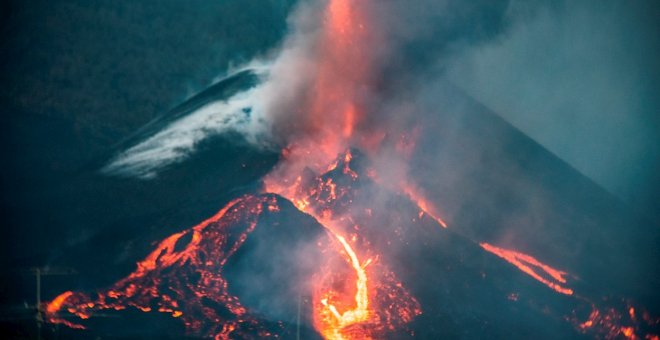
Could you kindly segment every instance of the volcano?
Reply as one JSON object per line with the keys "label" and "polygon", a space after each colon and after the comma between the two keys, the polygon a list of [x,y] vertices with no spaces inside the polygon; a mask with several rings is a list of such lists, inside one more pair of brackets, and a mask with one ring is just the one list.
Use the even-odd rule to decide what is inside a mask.
{"label": "volcano", "polygon": [[[630,213],[619,201],[448,83],[435,84],[432,96],[415,96],[415,90],[388,83],[377,46],[387,30],[374,24],[378,3],[333,0],[323,4],[317,29],[293,38],[290,46],[274,61],[270,73],[261,80],[249,71],[222,82],[138,134],[136,143],[110,161],[104,173],[157,179],[156,163],[175,173],[178,167],[204,168],[204,157],[182,163],[208,131],[220,134],[230,128],[247,144],[258,144],[264,136],[272,136],[280,158],[267,169],[255,168],[257,182],[246,186],[215,214],[192,227],[180,229],[160,241],[126,276],[100,289],[76,289],[63,292],[39,309],[50,324],[67,326],[75,336],[95,334],[136,338],[159,326],[158,336],[217,338],[314,338],[337,339],[426,338],[658,338],[657,283],[657,234],[652,223]],[[625,231],[628,223],[648,232],[643,236]],[[303,55],[309,68],[291,69]],[[206,105],[212,96],[232,97]],[[231,108],[228,114],[215,111],[216,107]],[[194,173],[179,172],[189,182]],[[398,107],[387,100],[396,94]]]}
{"label": "volcano", "polygon": [[[657,333],[657,324],[643,308],[625,300],[603,300],[577,277],[542,263],[531,256],[484,243],[480,244],[440,224],[437,219],[404,194],[398,194],[377,183],[368,159],[357,150],[347,150],[322,175],[307,171],[296,187],[298,202],[262,190],[235,199],[213,216],[201,223],[163,240],[152,253],[139,263],[135,271],[109,288],[93,294],[73,292],[64,292],[45,307],[49,321],[80,329],[109,330],[136,312],[164,315],[179,321],[188,336],[228,338],[275,337],[302,337],[350,338],[449,337],[578,338],[582,336],[618,337]],[[364,269],[367,305],[363,307],[367,316],[354,322],[340,324],[341,314],[360,309],[360,271]],[[96,314],[110,312],[124,317],[110,321],[95,318]]]}

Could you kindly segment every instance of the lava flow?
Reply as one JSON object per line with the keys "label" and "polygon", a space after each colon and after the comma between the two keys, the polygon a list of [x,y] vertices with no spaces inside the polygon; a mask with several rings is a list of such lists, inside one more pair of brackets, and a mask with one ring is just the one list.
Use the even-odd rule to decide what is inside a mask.
{"label": "lava flow", "polygon": [[95,297],[82,293],[66,291],[45,306],[48,322],[60,323],[76,328],[85,328],[81,323],[67,320],[68,316],[83,321],[93,316],[95,312],[106,310],[121,310],[132,308],[145,312],[156,311],[169,314],[175,318],[181,318],[189,334],[224,339],[243,334],[254,334],[264,337],[272,335],[270,330],[262,326],[255,317],[251,316],[237,298],[229,293],[227,282],[222,275],[225,263],[241,246],[255,227],[263,210],[273,211],[278,209],[276,196],[248,196],[234,200],[212,217],[192,228],[168,237],[142,261],[138,263],[135,271],[106,290],[97,293]]}
{"label": "lava flow", "polygon": [[[334,264],[323,269],[322,279],[317,280],[314,295],[314,318],[315,328],[325,337],[331,339],[365,339],[380,335],[385,331],[400,328],[421,312],[418,302],[407,292],[390,269],[378,261],[379,255],[369,242],[369,235],[365,235],[365,229],[355,223],[351,214],[352,206],[352,192],[360,178],[359,174],[351,168],[352,153],[347,151],[330,164],[325,173],[316,176],[307,171],[309,178],[298,177],[292,187],[284,187],[267,177],[265,191],[280,194],[296,204],[299,209],[312,216],[332,234],[336,240],[336,250],[344,254],[344,261],[352,267],[353,273],[349,275],[337,276],[341,264]],[[348,281],[354,282],[353,286],[344,284]]]}
{"label": "lava flow", "polygon": [[434,205],[427,199],[421,194],[420,190],[415,188],[414,186],[409,183],[403,183],[401,186],[402,191],[414,202],[418,205],[421,210],[419,215],[420,219],[424,214],[428,215],[444,228],[448,227],[447,223],[441,218]]}
{"label": "lava flow", "polygon": [[[569,318],[578,332],[592,334],[599,338],[613,339],[622,338],[634,340],[642,338],[658,340],[658,336],[645,329],[655,327],[660,323],[660,319],[652,318],[648,312],[644,311],[640,319],[636,316],[634,307],[631,302],[624,300],[613,302],[619,306],[614,307],[606,298],[604,303],[596,304],[589,298],[583,296],[574,296],[578,301],[578,309],[588,308],[590,312],[587,319],[583,321],[576,315],[576,309],[573,310],[573,315]],[[575,293],[573,289],[566,287],[568,273],[551,267],[531,256],[517,251],[501,248],[485,243],[479,243],[483,249],[507,261],[520,270],[558,293],[573,297]]]}
{"label": "lava flow", "polygon": [[[553,268],[547,265],[542,263],[533,257],[526,254],[493,246],[487,243],[480,243],[482,248],[500,257],[509,262],[525,273],[554,290],[562,294],[571,295],[573,294],[573,290],[563,286],[567,282],[566,279],[567,273]],[[550,278],[545,278],[542,273],[543,273]],[[539,269],[541,273],[537,271]]]}
{"label": "lava flow", "polygon": [[[231,202],[213,217],[192,228],[175,234],[162,241],[154,251],[139,263],[135,271],[95,297],[82,293],[64,292],[43,308],[49,321],[79,328],[99,311],[129,309],[167,314],[182,321],[190,335],[220,338],[258,337],[277,337],[285,327],[280,323],[264,320],[260,311],[247,307],[231,291],[231,282],[225,277],[228,262],[259,230],[258,223],[264,214],[278,214],[282,205],[279,196],[267,193],[245,196]],[[407,335],[406,325],[423,312],[420,304],[383,260],[388,245],[397,240],[392,227],[367,224],[383,219],[362,218],[373,214],[367,200],[377,185],[361,175],[366,169],[355,169],[356,158],[350,150],[328,165],[327,171],[318,175],[307,171],[282,193],[302,212],[318,221],[327,236],[326,241],[313,241],[321,257],[311,275],[299,279],[311,282],[311,313],[308,317],[317,332],[328,339],[354,339],[385,338],[402,330]],[[596,302],[592,299],[576,295],[567,285],[568,274],[548,266],[528,255],[482,243],[480,247],[466,240],[476,250],[482,249],[504,259],[567,299],[574,310],[573,315],[562,314],[580,332],[606,338],[654,338],[653,330],[659,323],[644,310],[626,302],[620,307],[616,301]],[[442,228],[429,228],[445,237],[453,231]],[[281,189],[266,181],[264,190],[273,192]],[[410,202],[412,210],[404,213],[415,218],[418,206]],[[408,195],[389,192],[390,197],[402,198]],[[516,296],[515,303],[522,303],[526,298]],[[69,317],[80,320],[73,323]]]}
{"label": "lava flow", "polygon": [[[363,323],[371,319],[370,299],[376,290],[369,291],[369,281],[366,267],[373,259],[360,260],[358,253],[353,248],[357,246],[348,242],[345,234],[348,230],[334,217],[329,209],[319,214],[314,209],[313,195],[308,195],[301,182],[305,168],[318,173],[346,148],[361,117],[356,99],[360,90],[368,80],[370,69],[368,51],[362,44],[367,36],[367,19],[360,5],[350,0],[333,0],[328,3],[323,18],[322,32],[319,38],[318,67],[304,106],[306,125],[305,129],[309,134],[308,140],[291,142],[287,150],[287,160],[265,179],[266,191],[279,194],[294,202],[299,209],[311,215],[329,231],[339,242],[341,251],[345,253],[355,275],[354,299],[346,299],[348,292],[319,291],[315,293],[315,327],[327,338],[340,339],[346,336],[341,331],[355,324]],[[333,182],[323,182],[318,189],[322,190],[324,186],[330,188],[328,199],[334,201],[337,197]],[[346,301],[353,300],[353,306]],[[367,337],[363,332],[359,337]]]}
{"label": "lava flow", "polygon": [[[368,236],[359,234],[359,227],[350,224],[350,216],[328,209],[319,210],[320,206],[340,202],[343,196],[335,191],[332,181],[301,183],[304,172],[310,170],[317,174],[333,170],[331,162],[347,148],[363,116],[358,98],[370,80],[370,56],[363,44],[371,35],[367,30],[368,19],[364,11],[365,5],[350,0],[331,0],[325,9],[322,28],[317,44],[318,67],[311,86],[302,101],[302,110],[306,112],[302,122],[305,136],[291,141],[283,153],[285,160],[265,178],[265,192],[277,194],[290,200],[300,210],[314,217],[333,236],[332,249],[323,250],[343,255],[343,260],[320,264],[314,285],[312,318],[317,331],[328,339],[368,338],[405,324],[421,312],[415,299],[397,282],[396,277],[384,264],[378,263],[378,251],[369,248]],[[230,205],[213,218],[192,229],[173,235],[162,242],[156,250],[138,265],[138,269],[95,300],[81,294],[68,292],[54,300],[48,307],[52,322],[69,322],[57,317],[57,311],[65,310],[85,320],[92,311],[109,308],[120,309],[132,306],[145,312],[154,309],[152,299],[159,295],[158,310],[183,318],[188,332],[199,334],[205,319],[218,325],[203,334],[224,338],[241,331],[246,322],[253,328],[259,328],[237,298],[228,293],[226,280],[221,276],[223,263],[207,263],[209,258],[224,261],[237,249],[254,227],[259,214],[258,203],[245,204],[257,198],[249,198]],[[235,214],[250,213],[251,226],[231,245],[227,243],[228,235],[223,235],[222,228],[213,228],[213,238],[202,232],[209,224],[223,223],[227,208]],[[170,267],[211,278],[218,283],[212,284],[209,280],[197,286],[164,274],[163,270]],[[226,307],[233,316],[228,318],[214,313],[206,313],[199,302],[201,297],[209,298]],[[353,180],[358,176],[349,168],[351,153],[345,153],[343,170]],[[184,251],[174,251],[182,237],[192,237]],[[164,294],[158,291],[166,278],[171,279],[167,284],[174,293]],[[217,250],[202,248],[200,244],[210,245],[215,242]],[[182,303],[200,310],[184,310]],[[214,272],[202,267],[215,264]],[[236,208],[237,203],[243,205],[243,212]],[[183,285],[187,290],[176,289]]]}
{"label": "lava flow", "polygon": [[[236,295],[231,294],[231,284],[225,276],[227,263],[252,236],[263,213],[276,214],[280,211],[279,197],[269,193],[246,196],[232,201],[215,215],[194,227],[172,235],[164,240],[142,261],[138,262],[136,270],[106,290],[98,292],[95,297],[84,293],[66,291],[45,306],[48,322],[64,324],[74,328],[84,328],[84,322],[100,311],[133,309],[145,312],[165,313],[182,320],[188,334],[222,339],[257,335],[261,337],[277,337],[283,326],[260,319],[263,313],[244,306]],[[314,217],[324,228],[328,235],[328,241],[317,241],[317,253],[324,254],[310,277],[301,277],[302,281],[312,280],[312,322],[317,331],[327,339],[358,339],[381,338],[392,332],[402,328],[421,312],[419,304],[402,285],[391,270],[379,260],[378,250],[371,247],[367,236],[359,226],[351,224],[351,189],[360,176],[350,168],[351,153],[345,153],[328,172],[299,182],[297,189],[299,200],[309,202],[301,211]],[[340,183],[333,183],[331,176],[340,176]]]}

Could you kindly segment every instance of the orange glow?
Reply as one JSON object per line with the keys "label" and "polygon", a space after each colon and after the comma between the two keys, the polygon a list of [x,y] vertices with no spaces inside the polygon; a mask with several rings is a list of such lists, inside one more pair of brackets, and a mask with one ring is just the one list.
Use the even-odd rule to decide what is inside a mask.
{"label": "orange glow", "polygon": [[589,316],[587,320],[580,324],[579,327],[583,330],[593,327],[599,316],[599,312],[597,309],[593,309]]}
{"label": "orange glow", "polygon": [[357,276],[356,283],[355,304],[354,308],[345,311],[341,314],[330,299],[331,294],[327,293],[319,300],[324,308],[318,312],[317,321],[321,326],[319,330],[326,339],[345,339],[344,335],[342,334],[342,330],[351,325],[367,321],[369,317],[369,301],[367,283],[367,276],[365,268],[370,262],[370,260],[365,261],[365,263],[361,264],[352,248],[346,240],[341,236],[336,235],[337,239],[339,240],[350,260],[351,265]]}
{"label": "orange glow", "polygon": [[[252,231],[263,212],[276,212],[280,210],[273,195],[265,194],[258,196],[246,196],[232,201],[212,217],[193,227],[165,238],[145,259],[139,262],[135,271],[106,290],[98,293],[96,299],[81,293],[64,293],[48,305],[47,316],[49,322],[65,324],[71,327],[83,327],[64,320],[59,314],[66,312],[82,320],[88,319],[100,310],[120,310],[131,308],[144,312],[161,312],[182,320],[188,332],[223,339],[241,337],[243,328],[265,337],[269,332],[262,329],[236,297],[228,294],[226,281],[220,274],[229,256],[236,252]],[[341,181],[341,185],[330,176],[321,175],[304,181],[300,175],[292,182],[279,184],[273,188],[281,190],[276,192],[294,203],[301,211],[314,217],[329,233],[333,242],[316,244],[322,253],[328,254],[327,263],[320,263],[318,275],[313,281],[312,316],[314,326],[320,334],[329,339],[368,339],[403,326],[421,313],[418,303],[397,280],[394,274],[383,264],[377,262],[378,255],[359,232],[361,228],[353,223],[350,217],[334,210],[339,202],[350,202],[351,184],[358,180],[358,175],[351,167],[353,154],[346,152],[325,168]],[[201,307],[207,298],[223,306],[232,316],[219,315],[215,310]],[[187,282],[190,270],[200,277],[192,282]],[[209,323],[218,326],[208,328]]]}
{"label": "orange glow", "polygon": [[[563,294],[572,295],[574,290],[561,286],[566,283],[566,277],[567,273],[553,268],[540,262],[532,256],[511,250],[496,247],[486,243],[480,243],[481,247],[486,250],[504,259],[525,273],[554,290]],[[555,282],[553,282],[541,276],[539,270],[543,273],[550,276]]]}
{"label": "orange glow", "polygon": [[639,314],[644,315],[645,313],[648,317],[641,321],[637,316],[638,310],[631,305],[629,301],[623,301],[628,305],[627,308],[628,313],[622,313],[614,307],[604,307],[591,303],[591,311],[586,321],[580,322],[575,317],[572,321],[576,323],[579,332],[593,334],[596,338],[613,339],[621,339],[623,338],[631,340],[638,339],[658,339],[657,335],[650,333],[644,334],[643,329],[650,326],[652,327],[660,322],[660,319],[651,319],[646,310]]}
{"label": "orange glow", "polygon": [[[81,320],[89,319],[95,312],[105,310],[123,310],[129,307],[146,313],[157,311],[182,320],[188,332],[221,339],[241,337],[240,326],[247,327],[260,336],[269,336],[268,331],[261,329],[236,298],[228,293],[226,281],[220,274],[225,262],[243,243],[255,227],[258,219],[263,211],[275,211],[279,209],[273,196],[244,196],[229,203],[212,217],[193,227],[166,238],[142,261],[138,262],[136,270],[107,289],[98,293],[95,298],[82,293],[64,292],[46,306],[46,319],[52,323],[59,323],[75,328],[84,328],[67,320],[59,315],[65,311]],[[216,310],[203,307],[205,299],[225,307],[227,312],[221,316]],[[190,273],[198,273],[198,281],[187,282]]]}
{"label": "orange glow", "polygon": [[46,305],[46,312],[49,313],[53,313],[59,310],[61,307],[64,301],[70,297],[70,296],[74,293],[70,291],[66,291],[58,296],[52,301]]}
{"label": "orange glow", "polygon": [[[241,199],[237,199],[228,203],[226,206],[213,216],[200,223],[192,229],[192,239],[185,250],[177,252],[175,250],[175,246],[178,240],[191,231],[186,231],[174,234],[161,242],[155,251],[148,255],[146,259],[137,264],[138,269],[129,276],[129,279],[143,276],[146,273],[160,267],[166,267],[178,262],[182,262],[188,259],[193,255],[195,250],[201,239],[200,232],[211,223],[220,220],[226,214],[227,210],[236,204]],[[133,295],[128,290],[129,295]]]}
{"label": "orange glow", "polygon": [[322,24],[313,53],[316,58],[316,66],[310,83],[302,94],[298,110],[303,113],[295,123],[306,135],[290,141],[286,148],[285,162],[281,164],[265,178],[265,185],[270,192],[281,192],[287,190],[295,190],[294,181],[306,168],[320,174],[341,153],[358,140],[353,140],[355,134],[363,120],[365,114],[361,100],[362,94],[372,81],[372,49],[364,44],[373,44],[374,32],[369,30],[367,10],[368,2],[345,0],[329,0],[324,10]]}
{"label": "orange glow", "polygon": [[329,30],[327,31],[336,34],[347,34],[351,28],[351,13],[350,0],[334,0],[329,3],[328,12]]}
{"label": "orange glow", "polygon": [[[322,293],[315,298],[318,308],[314,317],[316,329],[327,338],[340,339],[345,337],[341,331],[353,324],[364,322],[369,318],[369,298],[368,275],[364,267],[370,260],[361,262],[354,247],[358,244],[351,244],[346,240],[344,228],[333,220],[333,213],[329,210],[316,211],[314,207],[318,206],[320,201],[331,204],[337,200],[340,195],[335,183],[330,179],[318,181],[315,188],[303,188],[302,174],[307,168],[318,174],[324,170],[331,171],[337,167],[337,162],[333,162],[350,144],[357,125],[361,122],[363,115],[358,99],[359,92],[370,80],[370,49],[363,46],[368,34],[365,28],[367,21],[363,3],[349,0],[330,0],[327,5],[317,51],[318,65],[304,104],[306,127],[311,140],[297,140],[287,147],[287,162],[269,174],[264,181],[265,191],[278,194],[290,200],[300,210],[312,216],[339,240],[341,247],[335,250],[343,252],[354,273],[355,281],[354,304],[338,303],[348,301],[345,297],[353,294],[347,291],[335,291]],[[348,151],[343,160],[342,172],[356,179],[358,175],[349,168],[351,155]],[[339,304],[345,309],[341,312]]]}
{"label": "orange glow", "polygon": [[622,327],[621,331],[624,336],[629,339],[633,339],[636,338],[634,334],[634,329],[631,327]]}
{"label": "orange glow", "polygon": [[[369,339],[380,329],[392,329],[396,325],[408,323],[421,312],[417,303],[395,280],[394,275],[381,265],[376,266],[373,273],[366,268],[378,257],[360,237],[359,233],[360,227],[352,224],[350,215],[346,216],[333,210],[339,202],[350,202],[351,183],[357,181],[359,176],[351,167],[353,156],[349,150],[324,167],[328,171],[324,174],[310,180],[306,187],[301,180],[294,181],[292,186],[287,187],[285,182],[280,184],[274,180],[266,183],[265,190],[278,194],[290,200],[302,211],[314,217],[338,242],[329,251],[344,257],[344,262],[331,263],[321,268],[320,277],[315,281],[313,326],[327,339]],[[331,173],[342,178],[342,187],[331,178],[324,176]],[[378,278],[373,277],[377,272]]]}
{"label": "orange glow", "polygon": [[344,120],[345,118],[343,132],[344,137],[348,138],[352,136],[355,122],[355,116],[356,114],[355,109],[353,105],[349,105],[345,111],[344,114]]}
{"label": "orange glow", "polygon": [[[317,306],[314,317],[316,329],[327,339],[345,339],[342,330],[354,324],[367,321],[369,317],[369,309],[368,278],[365,268],[370,259],[362,263],[351,246],[341,234],[340,228],[332,219],[332,215],[326,210],[323,215],[317,214],[309,203],[297,207],[302,211],[311,215],[333,235],[343,247],[338,249],[344,252],[356,276],[355,285],[354,305],[350,308],[347,303],[340,303],[347,309],[340,312],[336,303],[347,300],[344,296],[346,292],[327,291],[319,293],[315,298]],[[319,181],[319,188],[311,191],[315,193],[328,192],[327,201],[337,200],[336,187],[329,178],[327,181]],[[288,189],[278,195],[294,194],[294,197],[287,197],[293,202],[311,202],[311,197],[304,197],[304,191],[299,189],[296,193]],[[350,156],[345,156],[344,160],[350,160]]]}
{"label": "orange glow", "polygon": [[440,218],[436,208],[421,194],[420,190],[417,189],[412,185],[408,183],[402,183],[401,189],[412,201],[416,203],[421,210],[419,216],[420,218],[425,214],[435,220],[438,224],[444,228],[448,227],[447,223],[441,218]]}
{"label": "orange glow", "polygon": [[326,8],[325,19],[320,39],[320,48],[318,55],[320,67],[315,79],[315,89],[328,91],[314,91],[313,103],[323,106],[330,104],[334,100],[340,100],[345,105],[344,109],[350,108],[358,92],[358,87],[368,80],[371,58],[363,44],[367,38],[365,25],[367,18],[364,12],[364,6],[358,2],[349,0],[331,0]]}

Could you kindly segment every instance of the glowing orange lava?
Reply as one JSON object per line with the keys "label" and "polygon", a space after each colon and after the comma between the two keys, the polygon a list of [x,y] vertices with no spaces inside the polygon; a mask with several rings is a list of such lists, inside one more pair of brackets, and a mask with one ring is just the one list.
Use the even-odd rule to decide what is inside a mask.
{"label": "glowing orange lava", "polygon": [[438,224],[444,228],[448,227],[447,223],[443,219],[439,217],[439,213],[437,212],[437,208],[424,197],[419,190],[412,185],[408,183],[403,183],[401,186],[402,191],[414,202],[416,203],[421,210],[420,213],[420,218],[425,214],[435,220]]}
{"label": "glowing orange lava", "polygon": [[[355,224],[350,214],[344,214],[344,211],[350,211],[352,187],[359,179],[359,175],[351,166],[353,156],[349,149],[326,166],[327,172],[304,181],[300,175],[290,187],[271,180],[265,183],[265,191],[281,195],[293,202],[299,209],[315,218],[337,241],[332,252],[338,253],[344,258],[343,262],[335,263],[322,267],[321,274],[317,281],[313,298],[314,302],[314,326],[327,339],[368,339],[387,329],[391,329],[411,321],[413,317],[421,313],[418,303],[409,295],[391,272],[382,264],[376,263],[377,255],[362,235],[360,226]],[[348,271],[345,264],[349,264]]]}
{"label": "glowing orange lava", "polygon": [[[554,290],[563,294],[572,295],[574,291],[561,285],[567,283],[566,279],[567,273],[553,268],[539,261],[532,256],[515,251],[496,247],[486,243],[480,243],[482,248],[502,258],[512,264],[525,273]],[[538,270],[547,275],[549,275],[554,282],[549,279],[544,278],[538,271]]]}
{"label": "glowing orange lava", "polygon": [[[121,310],[132,308],[145,312],[157,311],[182,319],[188,333],[193,335],[226,339],[237,337],[244,337],[246,333],[263,337],[271,336],[270,330],[264,327],[252,317],[235,296],[228,293],[226,280],[221,274],[227,259],[238,250],[255,227],[263,211],[276,211],[279,209],[274,195],[247,196],[231,201],[215,215],[192,228],[176,233],[162,241],[143,261],[138,262],[136,270],[107,289],[92,296],[77,292],[64,292],[45,306],[46,317],[49,322],[64,324],[73,328],[85,328],[80,324],[69,321],[60,314],[66,313],[72,318],[83,320],[89,319],[95,312],[105,310]],[[209,302],[222,307],[222,311],[206,307]]]}
{"label": "glowing orange lava", "polygon": [[[310,206],[314,197],[302,189],[302,174],[305,169],[310,169],[317,174],[332,167],[332,161],[348,147],[356,126],[363,119],[357,98],[362,88],[369,80],[371,57],[364,45],[367,34],[365,27],[368,20],[363,12],[363,6],[359,2],[348,0],[332,0],[327,4],[317,51],[318,67],[304,107],[310,139],[306,141],[297,141],[288,146],[287,159],[284,164],[267,176],[265,180],[265,191],[276,193],[292,201],[297,208],[313,216],[332,233],[339,242],[355,274],[355,305],[340,312],[331,297],[338,295],[326,293],[320,300],[320,309],[315,316],[316,326],[320,333],[329,338],[343,338],[341,330],[353,324],[366,321],[369,317],[368,275],[364,267],[369,260],[361,262],[354,248],[356,244],[349,244],[345,237],[343,228],[338,226],[331,219],[328,211],[317,212]],[[319,183],[319,191],[328,190],[327,200],[335,200],[337,196],[334,183],[330,180]]]}
{"label": "glowing orange lava", "polygon": [[319,330],[326,339],[345,339],[342,330],[351,325],[367,321],[369,317],[369,300],[367,282],[368,281],[365,267],[371,262],[368,260],[364,263],[360,263],[355,253],[347,241],[341,236],[337,236],[346,253],[350,259],[351,265],[356,274],[356,284],[355,303],[354,308],[340,312],[331,300],[331,295],[327,291],[320,300],[323,308],[315,320],[322,326]]}
{"label": "glowing orange lava", "polygon": [[54,313],[58,311],[61,307],[64,301],[68,298],[74,293],[70,291],[67,291],[59,295],[52,301],[46,305],[46,312],[49,313]]}
{"label": "glowing orange lava", "polygon": [[635,308],[629,304],[628,309],[628,315],[619,312],[616,308],[610,307],[598,307],[592,303],[591,306],[591,311],[588,317],[585,321],[577,323],[577,328],[580,332],[585,333],[590,332],[599,338],[612,339],[620,339],[622,338],[630,340],[639,339],[658,339],[658,335],[651,333],[645,333],[642,329],[659,323],[660,319],[655,319],[651,318],[648,312],[644,312],[645,316],[640,319],[637,317]]}

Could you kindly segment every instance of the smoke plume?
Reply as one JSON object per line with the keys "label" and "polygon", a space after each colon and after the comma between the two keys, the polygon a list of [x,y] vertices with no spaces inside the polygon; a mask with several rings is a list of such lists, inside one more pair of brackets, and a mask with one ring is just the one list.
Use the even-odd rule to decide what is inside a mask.
{"label": "smoke plume", "polygon": [[240,69],[247,69],[256,64],[263,65],[263,82],[234,96],[210,103],[183,117],[117,155],[103,170],[108,174],[152,178],[163,168],[184,160],[207,138],[228,132],[238,132],[249,142],[260,147],[287,146],[293,139],[298,144],[313,143],[325,146],[315,162],[324,163],[350,144],[371,150],[386,137],[407,130],[414,119],[409,109],[395,112],[391,108],[409,106],[412,94],[430,80],[439,76],[447,55],[458,42],[488,40],[507,28],[506,19],[512,5],[509,1],[484,1],[467,7],[459,1],[418,1],[413,4],[399,0],[379,2],[337,2],[333,6],[334,19],[324,17],[322,1],[300,3],[289,19],[289,33],[271,59],[254,61]]}

